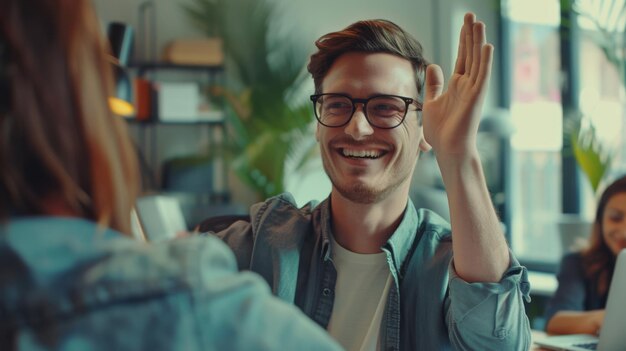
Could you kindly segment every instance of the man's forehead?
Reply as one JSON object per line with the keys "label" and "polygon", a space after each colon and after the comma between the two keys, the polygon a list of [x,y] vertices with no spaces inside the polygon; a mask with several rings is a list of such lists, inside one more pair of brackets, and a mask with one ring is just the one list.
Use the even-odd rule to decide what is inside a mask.
{"label": "man's forehead", "polygon": [[[327,73],[322,82],[322,90],[327,93],[329,89],[336,89],[339,87],[354,89],[383,89],[378,93],[400,93],[414,95],[417,93],[416,84],[416,75],[413,66],[409,60],[393,54],[379,52],[375,53],[361,52],[349,52],[341,55],[334,61]],[[398,89],[403,90],[394,92],[390,91]]]}
{"label": "man's forehead", "polygon": [[330,71],[336,66],[342,64],[348,64],[356,62],[360,62],[368,64],[376,64],[382,61],[388,64],[392,64],[395,66],[399,66],[409,68],[413,67],[411,61],[401,56],[392,53],[384,52],[374,52],[354,51],[350,51],[341,54],[334,60],[329,70]]}

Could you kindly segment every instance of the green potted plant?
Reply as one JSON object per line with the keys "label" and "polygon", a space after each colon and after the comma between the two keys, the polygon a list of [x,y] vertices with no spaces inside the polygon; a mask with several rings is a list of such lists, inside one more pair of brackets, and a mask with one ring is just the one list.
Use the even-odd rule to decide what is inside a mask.
{"label": "green potted plant", "polygon": [[[223,40],[228,86],[220,86],[212,88],[212,94],[224,97],[232,113],[227,113],[232,166],[240,178],[254,189],[261,199],[283,192],[285,181],[285,165],[287,161],[294,162],[296,171],[302,169],[310,157],[315,154],[314,143],[302,143],[313,135],[311,128],[313,117],[308,100],[298,93],[307,79],[304,68],[308,55],[306,47],[287,37],[281,37],[269,29],[276,11],[273,5],[264,0],[193,0],[183,8],[189,18],[208,36],[219,36]],[[310,145],[303,150],[303,144]]]}
{"label": "green potted plant", "polygon": [[580,169],[585,176],[595,195],[598,191],[602,181],[609,171],[612,159],[614,154],[614,150],[600,139],[594,126],[587,122],[581,114],[573,120],[569,128],[566,125],[566,136],[568,137],[572,152]]}
{"label": "green potted plant", "polygon": [[[576,0],[562,2],[562,6],[567,6],[566,10],[570,7],[577,15],[586,19],[594,26],[598,33],[595,42],[602,50],[606,58],[616,69],[623,85],[625,85],[626,75],[626,68],[624,58],[626,50],[626,21],[626,3],[615,6],[615,1],[599,0],[593,2]],[[570,125],[565,130],[578,165],[587,178],[594,194],[597,193],[604,177],[608,174],[614,154],[614,150],[598,136],[597,130],[591,122],[585,119],[579,112],[572,120]],[[619,16],[615,18],[614,14],[618,12]]]}

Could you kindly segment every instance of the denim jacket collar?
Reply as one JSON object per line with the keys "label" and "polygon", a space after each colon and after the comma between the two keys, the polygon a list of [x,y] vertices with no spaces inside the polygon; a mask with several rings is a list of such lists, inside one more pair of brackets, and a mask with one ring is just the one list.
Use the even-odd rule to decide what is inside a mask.
{"label": "denim jacket collar", "polygon": [[[409,198],[404,212],[402,221],[398,227],[394,232],[385,245],[383,245],[383,250],[388,251],[391,255],[395,267],[394,267],[400,279],[404,273],[402,268],[405,261],[411,251],[412,253],[414,244],[419,240],[416,235],[419,224],[419,218],[412,202]],[[419,232],[420,237],[423,232]]]}
{"label": "denim jacket collar", "polygon": [[[398,227],[394,232],[385,245],[382,247],[384,251],[388,251],[393,260],[394,269],[401,276],[400,268],[411,250],[412,249],[418,228],[419,218],[412,202],[409,198],[404,212],[402,220]],[[326,260],[330,258],[330,242],[332,235],[331,225],[330,196],[318,205],[318,209],[321,215],[321,232],[322,242],[321,259]]]}
{"label": "denim jacket collar", "polygon": [[321,222],[321,230],[322,248],[320,254],[321,254],[320,258],[324,261],[330,259],[331,252],[330,251],[330,241],[332,236],[331,223],[330,200],[330,196],[320,203],[317,209],[320,211]]}

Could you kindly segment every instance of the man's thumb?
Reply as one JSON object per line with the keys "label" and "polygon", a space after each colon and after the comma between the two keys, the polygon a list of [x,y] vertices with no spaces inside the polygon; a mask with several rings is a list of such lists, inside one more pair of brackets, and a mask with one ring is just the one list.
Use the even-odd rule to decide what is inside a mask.
{"label": "man's thumb", "polygon": [[430,64],[426,69],[425,80],[425,90],[424,95],[425,101],[429,101],[435,99],[442,94],[443,89],[444,85],[444,79],[442,70],[439,65],[434,64]]}

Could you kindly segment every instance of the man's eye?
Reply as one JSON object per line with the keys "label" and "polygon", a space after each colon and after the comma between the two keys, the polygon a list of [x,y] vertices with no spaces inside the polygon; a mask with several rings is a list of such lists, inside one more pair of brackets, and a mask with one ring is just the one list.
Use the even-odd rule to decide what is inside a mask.
{"label": "man's eye", "polygon": [[394,117],[403,113],[403,106],[399,106],[395,104],[382,103],[378,103],[369,107],[368,111],[374,115],[385,117]]}
{"label": "man's eye", "polygon": [[388,104],[378,104],[374,106],[374,109],[380,111],[385,111],[389,110],[396,111],[399,109],[396,106]]}
{"label": "man's eye", "polygon": [[348,103],[344,102],[330,102],[327,104],[327,108],[332,109],[336,109],[351,108],[351,107]]}

